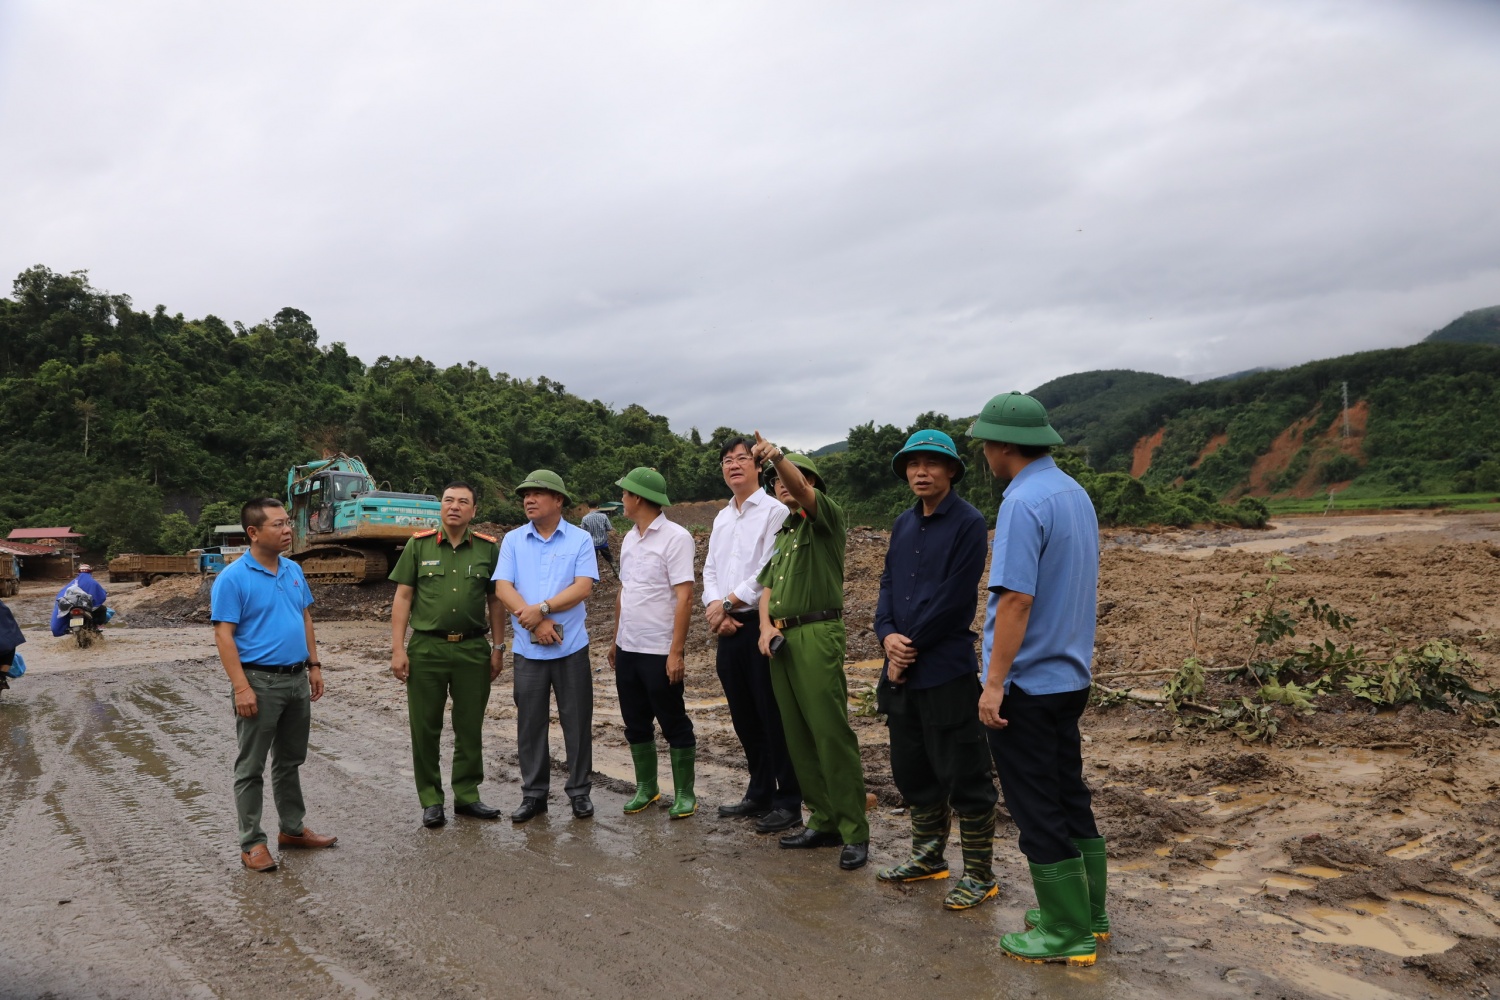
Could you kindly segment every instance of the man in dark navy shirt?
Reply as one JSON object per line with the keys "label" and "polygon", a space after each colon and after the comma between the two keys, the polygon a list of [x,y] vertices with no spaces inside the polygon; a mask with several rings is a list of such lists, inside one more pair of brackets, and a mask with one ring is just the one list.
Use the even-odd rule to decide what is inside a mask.
{"label": "man in dark navy shirt", "polygon": [[891,766],[896,785],[911,809],[913,849],[910,859],[876,874],[881,881],[902,882],[947,878],[949,871],[944,855],[954,812],[958,813],[965,873],[944,900],[945,909],[960,910],[975,906],[998,893],[992,865],[996,796],[990,757],[978,713],[980,690],[973,628],[986,549],[986,525],[979,511],[951,491],[967,470],[949,434],[926,429],[913,434],[891,463],[896,476],[907,481],[918,500],[894,522],[882,578],[874,626],[887,654],[877,698],[889,728]]}

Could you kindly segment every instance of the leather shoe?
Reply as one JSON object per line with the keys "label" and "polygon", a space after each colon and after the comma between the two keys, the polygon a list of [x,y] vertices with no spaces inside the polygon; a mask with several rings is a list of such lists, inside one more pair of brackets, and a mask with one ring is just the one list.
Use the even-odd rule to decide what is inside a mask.
{"label": "leather shoe", "polygon": [[778,842],[780,847],[784,849],[803,849],[834,846],[838,846],[842,844],[841,836],[836,832],[830,831],[825,832],[805,827],[801,831],[781,837]]}
{"label": "leather shoe", "polygon": [[265,844],[257,844],[252,847],[250,851],[241,853],[242,864],[245,868],[258,872],[269,872],[276,869],[277,863],[270,853]]}
{"label": "leather shoe", "polygon": [[438,827],[446,824],[446,814],[442,803],[424,808],[422,815],[422,826],[429,828]]}
{"label": "leather shoe", "polygon": [[717,811],[719,818],[758,817],[763,816],[771,809],[768,804],[747,798],[735,803],[718,805]]}
{"label": "leather shoe", "polygon": [[594,806],[588,794],[582,794],[571,798],[572,815],[577,819],[585,819],[594,816]]}
{"label": "leather shoe", "polygon": [[777,832],[791,828],[801,822],[801,811],[778,808],[765,813],[755,824],[755,831],[762,834]]}
{"label": "leather shoe", "polygon": [[839,867],[844,870],[851,871],[862,867],[868,862],[868,841],[855,844],[847,844],[843,846],[839,859]]}
{"label": "leather shoe", "polygon": [[293,835],[282,832],[278,834],[278,847],[283,848],[306,848],[311,849],[332,847],[337,841],[338,837],[315,834],[311,829],[304,826],[303,831],[299,834]]}
{"label": "leather shoe", "polygon": [[478,799],[473,802],[464,804],[455,804],[454,814],[485,820],[492,820],[501,817],[501,810],[487,805]]}
{"label": "leather shoe", "polygon": [[524,797],[521,804],[511,815],[511,820],[515,823],[523,823],[547,811],[547,799],[538,797]]}

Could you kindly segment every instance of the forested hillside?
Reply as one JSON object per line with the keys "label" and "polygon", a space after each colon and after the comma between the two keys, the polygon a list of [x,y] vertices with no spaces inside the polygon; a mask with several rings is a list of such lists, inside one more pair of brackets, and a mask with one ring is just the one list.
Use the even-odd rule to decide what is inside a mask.
{"label": "forested hillside", "polygon": [[[239,503],[254,495],[283,495],[288,467],[340,450],[364,457],[377,479],[398,490],[436,491],[452,478],[464,478],[480,488],[481,518],[514,524],[521,516],[506,490],[533,468],[551,467],[581,496],[617,494],[613,482],[631,466],[653,465],[667,477],[676,501],[724,496],[717,446],[735,430],[673,434],[666,418],[633,404],[620,410],[570,394],[546,377],[519,378],[468,364],[441,368],[421,358],[378,358],[368,365],[337,343],[322,345],[311,317],[292,307],[250,327],[209,316],[190,320],[159,306],[150,313],[136,310],[128,296],[95,290],[84,272],[61,274],[40,266],[22,272],[0,310],[0,532],[17,526],[72,525],[88,534],[91,547],[113,551],[179,551],[205,540],[213,524],[237,520]],[[907,431],[868,424],[850,430],[849,451],[823,458],[831,486],[857,517],[884,524],[910,500],[888,464]],[[1144,490],[1124,476],[1096,477],[1075,455],[1061,458],[1088,483],[1106,523],[1264,520],[1264,509],[1221,507],[1194,492]],[[1000,496],[974,443],[962,438],[968,422],[927,413],[912,426],[948,428],[971,449],[971,475],[962,490],[992,517]]]}
{"label": "forested hillside", "polygon": [[[1332,487],[1381,493],[1437,493],[1500,490],[1500,348],[1451,342],[1427,342],[1406,348],[1364,352],[1255,375],[1231,382],[1209,382],[1176,389],[1127,414],[1103,436],[1103,446],[1092,456],[1103,469],[1132,470],[1149,484],[1187,483],[1221,498],[1244,494],[1312,496]],[[1347,433],[1342,403],[1345,382],[1350,403]]]}
{"label": "forested hillside", "polygon": [[1426,342],[1449,342],[1500,345],[1500,305],[1469,311],[1443,328],[1434,331],[1425,338]]}
{"label": "forested hillside", "polygon": [[1096,370],[1059,377],[1038,387],[1030,393],[1046,406],[1053,426],[1069,444],[1081,447],[1091,456],[1102,447],[1111,428],[1121,416],[1147,404],[1171,390],[1190,385],[1186,380],[1150,373],[1127,370]]}

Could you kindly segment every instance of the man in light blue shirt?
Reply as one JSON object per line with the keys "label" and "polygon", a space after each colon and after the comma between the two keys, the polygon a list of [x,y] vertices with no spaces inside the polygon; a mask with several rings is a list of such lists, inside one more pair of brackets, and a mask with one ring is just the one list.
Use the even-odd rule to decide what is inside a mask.
{"label": "man in light blue shirt", "polygon": [[1089,701],[1099,565],[1098,525],[1092,502],[1082,486],[1058,468],[1049,451],[1063,440],[1049,424],[1043,404],[1019,392],[993,397],[969,432],[984,442],[984,455],[993,475],[1008,482],[996,522],[983,641],[984,688],[979,705],[980,720],[985,724],[1007,806],[1017,827],[1020,846],[1029,863],[1039,907],[1026,913],[1027,931],[1002,935],[1001,949],[1016,959],[1090,965],[1096,960],[1096,937],[1107,938],[1105,845],[1095,825],[1089,790],[1083,779],[1079,720]]}
{"label": "man in light blue shirt", "polygon": [[585,602],[599,576],[593,542],[588,532],[565,521],[561,515],[570,498],[560,476],[548,470],[536,470],[516,488],[529,523],[504,535],[494,576],[497,595],[512,617],[514,641],[513,691],[517,712],[517,755],[522,778],[522,802],[510,818],[521,824],[546,810],[550,783],[549,694],[554,691],[568,759],[569,778],[566,788],[576,819],[592,816],[591,787],[593,694]]}

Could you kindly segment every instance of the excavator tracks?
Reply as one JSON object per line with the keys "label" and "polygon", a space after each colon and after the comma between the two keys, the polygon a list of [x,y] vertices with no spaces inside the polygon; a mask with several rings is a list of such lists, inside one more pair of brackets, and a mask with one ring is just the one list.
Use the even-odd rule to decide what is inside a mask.
{"label": "excavator tracks", "polygon": [[319,546],[290,557],[301,565],[305,576],[310,583],[328,584],[332,583],[359,584],[386,579],[389,569],[388,557],[382,551],[339,546]]}

